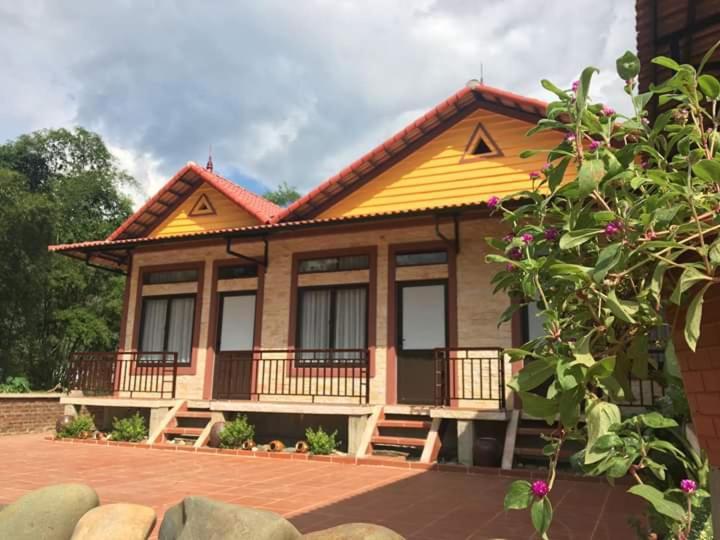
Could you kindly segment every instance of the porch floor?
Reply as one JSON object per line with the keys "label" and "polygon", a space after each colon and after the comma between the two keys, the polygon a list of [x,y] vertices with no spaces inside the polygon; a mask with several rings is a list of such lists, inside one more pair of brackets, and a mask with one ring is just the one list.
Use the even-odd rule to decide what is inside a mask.
{"label": "porch floor", "polygon": [[[220,455],[146,450],[120,447],[57,443],[45,440],[43,435],[0,437],[0,453],[3,457],[3,481],[0,487],[0,503],[7,503],[34,489],[53,483],[84,482],[98,490],[102,503],[131,502],[153,506],[161,519],[167,508],[188,495],[204,495],[231,503],[272,510],[286,516],[304,533],[345,522],[366,521],[387,525],[411,540],[490,539],[531,539],[533,535],[528,515],[520,512],[503,512],[502,507],[503,494],[511,479],[494,476],[461,474],[448,472],[426,472],[376,466],[355,466],[320,462],[228,457]],[[635,497],[601,483],[563,480],[557,482],[556,515],[551,534],[554,539],[595,539],[634,538],[626,520],[630,514],[639,515],[643,507]]]}

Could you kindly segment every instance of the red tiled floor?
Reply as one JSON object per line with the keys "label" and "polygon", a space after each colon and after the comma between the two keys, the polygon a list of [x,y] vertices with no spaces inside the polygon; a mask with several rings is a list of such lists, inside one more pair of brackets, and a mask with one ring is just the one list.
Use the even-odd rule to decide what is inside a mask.
{"label": "red tiled floor", "polygon": [[[531,539],[533,535],[528,514],[520,512],[503,512],[502,501],[509,479],[495,476],[473,475],[433,471],[429,472],[377,466],[360,466],[311,461],[257,459],[215,454],[139,450],[135,448],[55,443],[37,435],[0,437],[0,503],[10,502],[29,491],[45,485],[64,482],[83,482],[95,488],[103,503],[132,502],[155,507],[160,519],[166,509],[188,495],[201,495],[236,504],[272,510],[286,516],[304,533],[346,522],[366,521],[387,525],[412,540],[448,540]],[[554,493],[555,513],[551,538],[579,540],[632,539],[634,535],[627,525],[627,517],[641,513],[642,506],[636,498],[603,484],[560,480]]]}

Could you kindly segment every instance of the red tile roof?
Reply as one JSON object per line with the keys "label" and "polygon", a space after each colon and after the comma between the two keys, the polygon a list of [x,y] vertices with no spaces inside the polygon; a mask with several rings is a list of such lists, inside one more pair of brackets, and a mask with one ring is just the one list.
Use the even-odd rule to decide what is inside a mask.
{"label": "red tile roof", "polygon": [[371,179],[386,162],[407,150],[410,145],[420,144],[435,136],[438,127],[441,131],[452,119],[465,112],[471,107],[487,108],[521,116],[535,122],[546,115],[547,102],[523,96],[485,85],[473,80],[450,97],[335,175],[326,180],[307,194],[290,205],[274,219],[275,222],[310,218],[317,213],[316,209],[321,204],[326,205],[329,200],[337,201],[344,193]]}
{"label": "red tile roof", "polygon": [[[271,222],[275,216],[281,213],[282,208],[262,197],[190,161],[174,175],[161,189],[109,236],[106,240],[115,240],[140,236],[146,234],[165,219],[180,200],[194,190],[201,182],[206,182],[222,193],[239,206],[254,216],[262,223]],[[160,209],[153,213],[154,207]],[[132,226],[135,230],[131,231]]]}

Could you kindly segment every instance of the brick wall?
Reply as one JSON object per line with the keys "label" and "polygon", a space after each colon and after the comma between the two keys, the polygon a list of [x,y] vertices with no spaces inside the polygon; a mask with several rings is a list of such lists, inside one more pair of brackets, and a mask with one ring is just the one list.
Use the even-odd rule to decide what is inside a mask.
{"label": "brick wall", "polygon": [[694,354],[689,350],[682,335],[683,324],[678,325],[679,331],[674,340],[683,374],[683,380],[695,428],[700,444],[706,451],[712,465],[720,467],[720,287],[714,286],[706,293],[702,317],[701,336]]}
{"label": "brick wall", "polygon": [[64,406],[60,404],[60,395],[36,394],[0,394],[0,435],[5,435],[47,431],[54,428],[57,418],[63,414]]}

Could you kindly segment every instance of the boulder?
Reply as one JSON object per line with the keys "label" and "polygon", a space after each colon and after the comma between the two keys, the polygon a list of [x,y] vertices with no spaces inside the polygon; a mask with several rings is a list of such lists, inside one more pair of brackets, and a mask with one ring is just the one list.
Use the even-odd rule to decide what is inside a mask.
{"label": "boulder", "polygon": [[306,534],[302,536],[302,540],[406,540],[402,536],[390,529],[379,525],[364,523],[350,523],[341,525],[331,528]]}
{"label": "boulder", "polygon": [[243,507],[216,501],[203,497],[186,497],[182,502],[166,511],[159,533],[159,540],[296,540],[302,537],[293,525],[282,517],[272,512]]}
{"label": "boulder", "polygon": [[15,540],[67,540],[71,538],[76,525],[83,515],[99,505],[99,500],[95,491],[88,486],[80,484],[60,484],[42,488],[25,495],[3,509],[0,513],[0,538],[11,538]]}
{"label": "boulder", "polygon": [[71,540],[95,540],[101,538],[105,540],[146,540],[154,528],[156,521],[156,515],[153,509],[143,505],[119,503],[120,504],[110,504],[96,507],[85,514],[76,525]]}

